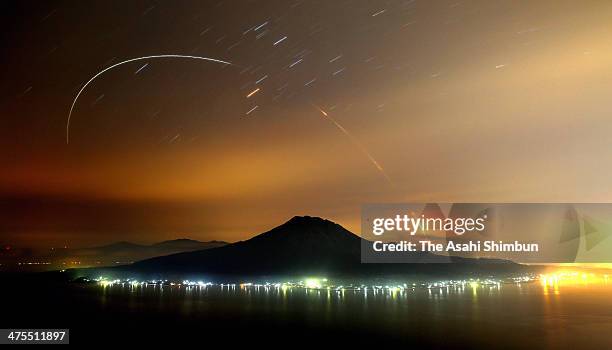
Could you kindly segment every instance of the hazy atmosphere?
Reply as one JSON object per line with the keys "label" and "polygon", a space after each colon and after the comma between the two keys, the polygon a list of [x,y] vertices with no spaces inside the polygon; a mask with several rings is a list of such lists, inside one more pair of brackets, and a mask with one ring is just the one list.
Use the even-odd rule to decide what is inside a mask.
{"label": "hazy atmosphere", "polygon": [[[3,6],[5,52],[1,57],[4,83],[0,89],[0,232],[3,245],[84,246],[123,240],[147,243],[179,237],[236,242],[301,214],[326,217],[359,234],[360,205],[371,202],[521,202],[610,202],[609,150],[612,145],[609,101],[612,87],[612,4],[599,1],[436,1],[389,1],[385,2],[293,1],[154,2],[148,1],[83,3],[25,1]],[[130,58],[164,54],[195,55],[227,61],[232,65],[185,59],[151,59],[123,64],[99,76],[83,91],[73,110],[67,143],[67,119],[70,107],[83,84],[103,69]]]}

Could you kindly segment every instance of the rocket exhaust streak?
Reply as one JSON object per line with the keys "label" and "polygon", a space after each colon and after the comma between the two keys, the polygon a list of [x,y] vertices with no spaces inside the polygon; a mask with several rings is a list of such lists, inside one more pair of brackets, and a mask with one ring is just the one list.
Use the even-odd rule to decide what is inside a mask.
{"label": "rocket exhaust streak", "polygon": [[[134,58],[122,61],[112,65],[104,69],[93,76],[83,85],[76,95],[69,110],[66,126],[66,144],[69,144],[70,138],[70,124],[73,111],[80,96],[87,87],[97,78],[104,73],[114,68],[127,63],[144,60],[166,58],[174,58],[200,60],[218,63],[225,65],[233,65],[232,63],[222,60],[198,56],[169,54],[167,55],[153,55]],[[344,134],[350,139],[353,143],[368,159],[388,182],[394,187],[393,183],[382,167],[370,153],[353,135],[326,112],[314,104],[312,105],[326,118],[330,121]],[[259,91],[259,87],[246,96],[250,97]],[[256,106],[246,113],[247,115],[254,111],[259,106]],[[291,65],[291,67],[302,61],[300,60]],[[137,71],[138,72],[147,66],[147,64]]]}
{"label": "rocket exhaust streak", "polygon": [[326,112],[319,107],[313,104],[313,105],[324,117],[330,121],[344,134],[349,138],[356,147],[360,150],[363,155],[367,157],[369,161],[373,164],[380,173],[390,185],[394,186],[394,184],[383,168],[370,153],[365,147],[365,146],[358,141],[353,135]]}
{"label": "rocket exhaust streak", "polygon": [[[156,55],[146,56],[134,58],[119,62],[104,69],[96,74],[85,83],[79,91],[75,97],[70,108],[67,120],[66,127],[66,144],[69,144],[70,137],[69,136],[69,132],[71,117],[75,106],[78,99],[87,86],[92,82],[98,77],[104,73],[118,66],[128,63],[136,61],[152,59],[165,58],[173,58],[190,59],[206,61],[218,63],[226,65],[233,65],[232,63],[222,60],[198,56],[183,55],[171,54],[165,55]],[[143,66],[141,69],[145,67]]]}

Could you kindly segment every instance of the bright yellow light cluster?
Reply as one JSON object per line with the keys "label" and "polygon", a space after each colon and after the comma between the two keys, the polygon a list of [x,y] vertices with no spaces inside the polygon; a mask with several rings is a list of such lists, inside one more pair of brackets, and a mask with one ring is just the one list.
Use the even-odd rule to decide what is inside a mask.
{"label": "bright yellow light cluster", "polygon": [[309,278],[304,281],[304,286],[309,289],[318,289],[322,288],[322,282],[320,279],[314,278]]}
{"label": "bright yellow light cluster", "polygon": [[545,287],[549,286],[562,285],[596,284],[608,283],[609,276],[606,274],[601,274],[589,272],[566,270],[561,270],[556,272],[547,274],[540,274],[540,283]]}

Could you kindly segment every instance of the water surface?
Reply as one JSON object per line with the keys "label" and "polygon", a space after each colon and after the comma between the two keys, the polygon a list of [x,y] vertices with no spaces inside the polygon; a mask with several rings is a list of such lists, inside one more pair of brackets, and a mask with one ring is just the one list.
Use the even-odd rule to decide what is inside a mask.
{"label": "water surface", "polygon": [[2,327],[66,327],[72,329],[71,341],[87,341],[102,333],[106,339],[154,340],[179,336],[183,339],[223,339],[230,342],[284,341],[302,338],[306,341],[324,335],[339,343],[386,342],[399,342],[421,346],[479,348],[564,348],[599,349],[612,347],[612,286],[606,278],[578,277],[569,280],[546,279],[525,283],[479,284],[428,288],[420,286],[377,291],[350,288],[340,289],[325,289],[212,285],[201,287],[117,284],[104,286],[96,284],[14,282],[3,286],[2,301],[7,317],[3,317]]}

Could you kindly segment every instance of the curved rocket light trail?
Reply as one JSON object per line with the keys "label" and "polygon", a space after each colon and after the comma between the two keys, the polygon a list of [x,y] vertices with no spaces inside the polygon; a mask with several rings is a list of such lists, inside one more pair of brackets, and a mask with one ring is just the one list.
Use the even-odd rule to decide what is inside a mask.
{"label": "curved rocket light trail", "polygon": [[329,120],[344,134],[345,134],[362,153],[376,168],[387,181],[391,186],[395,186],[394,184],[383,168],[378,162],[365,147],[365,146],[358,141],[353,135],[338,122],[325,111],[319,107],[313,104],[313,105],[325,118]]}
{"label": "curved rocket light trail", "polygon": [[233,65],[232,63],[222,60],[198,56],[171,54],[165,55],[155,55],[139,57],[126,60],[120,62],[110,66],[97,73],[84,84],[75,97],[70,108],[67,120],[66,129],[66,143],[69,144],[70,137],[69,133],[71,117],[75,106],[79,97],[89,84],[102,74],[118,66],[128,63],[136,61],[151,59],[164,58],[171,58],[192,59],[213,62],[222,64],[227,65]]}

